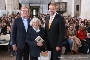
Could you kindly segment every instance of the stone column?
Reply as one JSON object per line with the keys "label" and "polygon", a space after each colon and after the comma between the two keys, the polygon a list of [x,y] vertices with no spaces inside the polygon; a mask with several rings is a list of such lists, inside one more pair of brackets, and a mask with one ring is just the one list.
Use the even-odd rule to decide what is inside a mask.
{"label": "stone column", "polygon": [[5,0],[6,6],[6,10],[8,10],[8,15],[12,14],[12,10],[14,10],[13,6],[14,8],[13,4],[13,0]]}
{"label": "stone column", "polygon": [[74,17],[75,13],[74,14],[75,10],[74,12],[75,8],[74,6],[75,6],[74,0],[72,0],[72,12],[71,16]]}
{"label": "stone column", "polygon": [[80,18],[85,19],[86,19],[90,20],[90,10],[89,12],[90,8],[89,9],[90,5],[90,0],[81,0],[81,11]]}
{"label": "stone column", "polygon": [[14,7],[14,10],[18,10],[19,8],[19,0],[13,0],[14,4],[13,3]]}
{"label": "stone column", "polygon": [[6,10],[8,10],[8,13],[9,15],[12,14],[12,11],[15,12],[14,10],[18,10],[19,8],[19,1],[17,0],[5,0],[6,6]]}
{"label": "stone column", "polygon": [[0,0],[0,10],[5,10],[5,0]]}
{"label": "stone column", "polygon": [[14,4],[13,0],[5,0],[6,4],[6,10],[14,10]]}
{"label": "stone column", "polygon": [[19,1],[17,0],[5,0],[6,4],[6,10],[18,10],[19,8]]}

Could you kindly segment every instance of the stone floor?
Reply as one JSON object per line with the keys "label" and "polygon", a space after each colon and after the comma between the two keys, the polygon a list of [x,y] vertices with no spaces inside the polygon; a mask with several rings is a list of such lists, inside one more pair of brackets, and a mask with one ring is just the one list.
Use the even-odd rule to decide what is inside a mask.
{"label": "stone floor", "polygon": [[10,52],[6,51],[0,51],[0,60],[15,60],[15,56],[13,57],[10,56]]}
{"label": "stone floor", "polygon": [[79,55],[63,55],[61,56],[61,60],[90,60],[90,54],[84,54],[80,53]]}
{"label": "stone floor", "polygon": [[[73,55],[67,54],[69,55],[63,55],[59,58],[61,58],[61,60],[90,60],[90,54],[84,54],[80,53],[79,55]],[[6,51],[0,51],[0,60],[15,60],[15,55],[14,57],[10,57],[10,52]]]}

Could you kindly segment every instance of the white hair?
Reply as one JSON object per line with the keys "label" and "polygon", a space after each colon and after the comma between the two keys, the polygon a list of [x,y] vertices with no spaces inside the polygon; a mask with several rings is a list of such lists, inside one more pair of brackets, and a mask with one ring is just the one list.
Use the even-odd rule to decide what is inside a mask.
{"label": "white hair", "polygon": [[41,23],[40,19],[39,19],[35,17],[31,19],[33,20],[30,21],[30,26],[32,26],[32,24],[34,21],[38,21],[40,27]]}

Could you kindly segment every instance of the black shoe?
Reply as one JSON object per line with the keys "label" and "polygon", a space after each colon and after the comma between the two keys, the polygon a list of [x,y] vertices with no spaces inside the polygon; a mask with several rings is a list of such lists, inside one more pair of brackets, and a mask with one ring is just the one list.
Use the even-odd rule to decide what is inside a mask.
{"label": "black shoe", "polygon": [[10,57],[12,57],[16,54],[14,53],[10,55],[12,56]]}

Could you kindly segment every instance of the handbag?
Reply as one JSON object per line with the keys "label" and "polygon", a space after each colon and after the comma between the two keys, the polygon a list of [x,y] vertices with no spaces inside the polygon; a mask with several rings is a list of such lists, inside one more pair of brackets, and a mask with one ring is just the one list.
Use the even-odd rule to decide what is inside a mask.
{"label": "handbag", "polygon": [[41,55],[45,57],[48,56],[48,51],[42,52],[44,51],[41,51]]}
{"label": "handbag", "polygon": [[66,48],[63,46],[61,52],[62,56],[65,52]]}
{"label": "handbag", "polygon": [[38,60],[50,60],[51,58],[51,51],[47,51],[47,56],[42,56],[42,53],[40,53],[40,57],[38,57]]}

